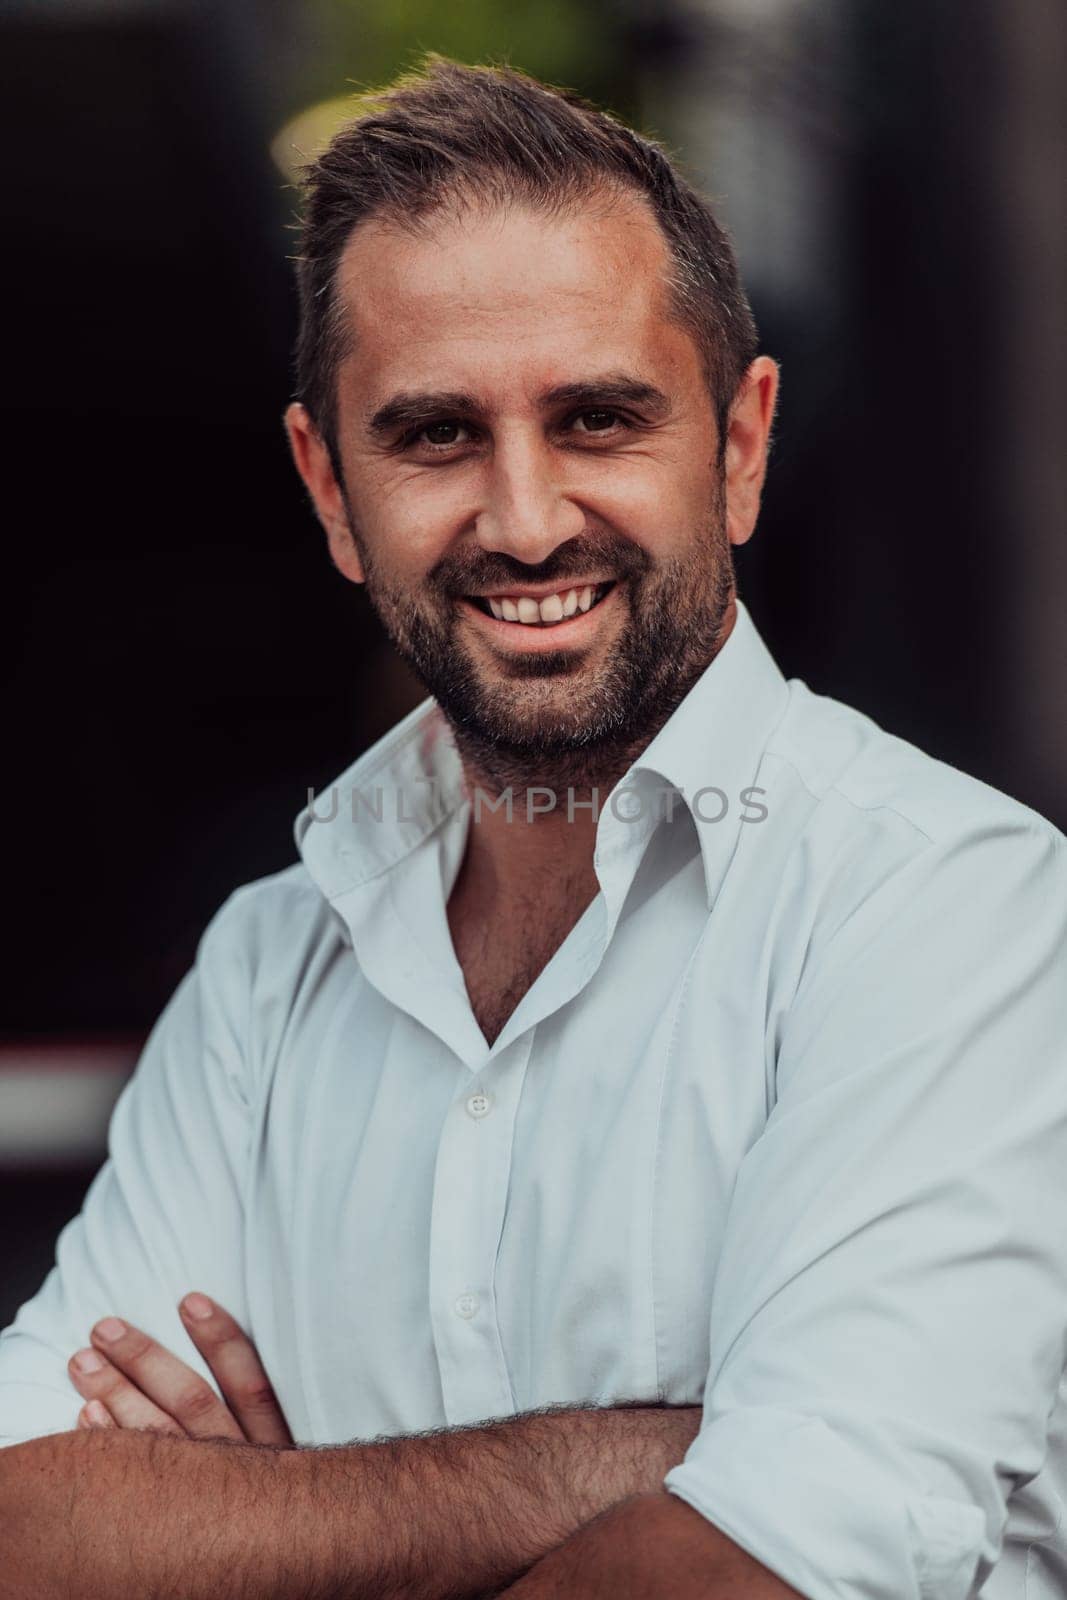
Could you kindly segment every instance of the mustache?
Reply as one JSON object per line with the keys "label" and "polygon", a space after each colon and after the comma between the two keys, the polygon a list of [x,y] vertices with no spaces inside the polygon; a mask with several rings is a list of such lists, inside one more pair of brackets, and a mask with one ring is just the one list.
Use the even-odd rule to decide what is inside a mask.
{"label": "mustache", "polygon": [[460,598],[475,590],[506,590],[509,584],[559,583],[561,587],[592,572],[601,573],[620,580],[639,576],[650,568],[651,559],[646,551],[626,541],[618,541],[610,545],[562,546],[542,563],[526,563],[502,553],[487,557],[482,552],[476,560],[451,558],[438,564],[428,576],[427,582],[451,598]]}

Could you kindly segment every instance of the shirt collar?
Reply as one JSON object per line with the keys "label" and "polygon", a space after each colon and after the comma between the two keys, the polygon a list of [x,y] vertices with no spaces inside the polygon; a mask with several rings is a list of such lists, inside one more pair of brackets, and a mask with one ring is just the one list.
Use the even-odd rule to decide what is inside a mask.
{"label": "shirt collar", "polygon": [[[756,784],[763,750],[788,701],[789,687],[742,601],[737,601],[735,624],[725,644],[611,793],[601,796],[595,860],[598,866],[621,853],[641,851],[670,802],[661,797],[668,788],[681,796],[672,813],[677,820],[683,803],[697,831],[710,910],[739,836],[745,804],[741,791]],[[294,840],[309,872],[329,901],[391,869],[467,803],[462,766],[447,721],[433,697],[426,698],[301,811],[294,822]],[[617,791],[632,791],[626,800]]]}
{"label": "shirt collar", "polygon": [[[643,826],[621,822],[609,797],[598,840],[598,855],[626,847],[632,834],[634,846],[641,847],[663,814],[665,789],[677,791],[681,799],[672,812],[674,819],[688,813],[699,838],[709,910],[714,903],[746,816],[755,820],[745,801],[744,791],[756,785],[764,749],[788,702],[790,688],[741,599],[737,601],[735,624],[725,644],[628,771],[618,787],[644,792],[650,821]],[[758,806],[759,796],[750,798],[749,806]]]}

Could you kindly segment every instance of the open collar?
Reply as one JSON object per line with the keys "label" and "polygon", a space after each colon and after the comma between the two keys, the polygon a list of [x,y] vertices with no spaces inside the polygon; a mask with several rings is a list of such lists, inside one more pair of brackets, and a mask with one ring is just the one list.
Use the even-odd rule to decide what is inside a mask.
{"label": "open collar", "polygon": [[[668,788],[677,794],[674,816],[684,804],[696,829],[702,855],[708,906],[712,908],[746,815],[742,791],[758,785],[760,762],[769,737],[786,709],[789,687],[742,601],[738,600],[734,626],[726,643],[609,795],[601,795],[595,861],[598,867],[621,853],[641,851],[669,803],[660,797]],[[294,820],[294,839],[309,873],[330,901],[390,870],[468,803],[460,757],[438,702],[429,696],[351,765]]]}

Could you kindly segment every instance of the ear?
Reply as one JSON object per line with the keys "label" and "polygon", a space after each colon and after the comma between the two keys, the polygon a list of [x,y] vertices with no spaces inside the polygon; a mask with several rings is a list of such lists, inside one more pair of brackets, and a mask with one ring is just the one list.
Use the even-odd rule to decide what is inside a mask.
{"label": "ear", "polygon": [[750,538],[757,520],[766,468],[769,442],[779,384],[779,368],[768,356],[760,356],[751,364],[741,382],[730,412],[725,453],[727,528],[731,544],[741,545]]}
{"label": "ear", "polygon": [[338,570],[352,582],[361,583],[366,579],[350,526],[345,500],[336,479],[329,453],[310,414],[300,402],[293,402],[288,406],[283,419],[296,468],[309,493],[319,520],[327,535],[330,556]]}

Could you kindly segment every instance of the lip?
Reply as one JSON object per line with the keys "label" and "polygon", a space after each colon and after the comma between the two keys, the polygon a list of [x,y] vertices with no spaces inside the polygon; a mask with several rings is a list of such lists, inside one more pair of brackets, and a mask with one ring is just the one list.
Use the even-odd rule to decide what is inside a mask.
{"label": "lip", "polygon": [[495,618],[484,612],[465,596],[459,601],[465,614],[483,627],[494,644],[507,643],[511,649],[524,653],[550,651],[591,638],[599,625],[600,614],[613,606],[621,587],[617,580],[605,597],[588,612],[576,612],[574,616],[550,626],[515,623]]}
{"label": "lip", "polygon": [[502,597],[515,598],[528,597],[539,601],[553,594],[566,594],[571,588],[579,592],[586,586],[595,589],[604,584],[617,581],[611,573],[601,576],[540,585],[518,585],[513,588],[503,588],[479,592],[463,598],[479,598],[484,599]]}

